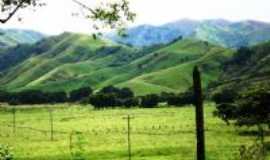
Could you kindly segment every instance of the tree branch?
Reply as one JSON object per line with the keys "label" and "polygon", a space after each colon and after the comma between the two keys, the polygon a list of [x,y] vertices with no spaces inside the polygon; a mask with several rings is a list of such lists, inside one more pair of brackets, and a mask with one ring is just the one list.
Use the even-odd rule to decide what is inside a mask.
{"label": "tree branch", "polygon": [[85,9],[89,10],[92,14],[95,14],[95,11],[86,5],[81,2],[77,0],[74,0],[72,1],[79,5]]}
{"label": "tree branch", "polygon": [[8,17],[4,19],[0,19],[0,23],[4,23],[3,24],[10,20],[21,7],[22,7],[23,3],[24,3],[28,0],[22,0],[16,7],[8,16]]}

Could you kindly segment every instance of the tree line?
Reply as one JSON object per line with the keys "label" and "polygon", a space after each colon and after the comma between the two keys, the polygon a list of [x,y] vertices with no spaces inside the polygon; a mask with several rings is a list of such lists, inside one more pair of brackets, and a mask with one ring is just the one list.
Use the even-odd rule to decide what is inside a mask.
{"label": "tree line", "polygon": [[72,91],[68,93],[64,92],[45,92],[38,90],[27,90],[19,92],[11,92],[0,91],[0,102],[5,102],[11,105],[19,105],[26,104],[30,105],[37,104],[44,104],[67,103],[76,103],[89,104],[93,105],[97,109],[109,108],[122,107],[127,107],[125,108],[135,107],[139,106],[145,108],[152,108],[157,107],[159,103],[166,103],[172,106],[183,106],[188,104],[192,104],[193,100],[193,95],[190,91],[183,93],[175,94],[177,93],[169,93],[163,92],[160,94],[150,94],[142,96],[136,96],[132,90],[128,88],[119,88],[112,86],[107,86],[96,92],[95,93],[91,87],[83,87]]}

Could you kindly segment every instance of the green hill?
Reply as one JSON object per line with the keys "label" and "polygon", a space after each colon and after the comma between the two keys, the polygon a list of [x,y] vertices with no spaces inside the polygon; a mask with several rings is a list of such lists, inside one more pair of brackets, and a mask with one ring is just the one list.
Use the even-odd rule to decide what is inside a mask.
{"label": "green hill", "polygon": [[208,83],[217,79],[219,75],[222,68],[221,64],[224,60],[228,58],[232,55],[233,51],[212,45],[205,42],[194,40],[181,40],[157,51],[142,58],[136,61],[135,64],[142,66],[145,71],[142,75],[138,76],[118,86],[127,87],[131,86],[137,93],[152,93],[154,89],[155,92],[170,91],[178,92],[182,92],[190,88],[192,84],[192,72],[194,65],[200,65],[203,73],[203,83],[206,87]]}
{"label": "green hill", "polygon": [[[220,64],[232,55],[233,51],[216,46],[202,41],[190,39],[180,40],[170,44],[141,49],[133,48],[127,46],[116,44],[106,40],[100,39],[95,40],[89,36],[78,34],[65,33],[59,36],[49,38],[29,46],[27,51],[18,49],[17,54],[24,55],[17,61],[2,68],[2,75],[0,82],[2,88],[11,91],[18,91],[28,89],[38,89],[51,92],[60,91],[68,91],[85,86],[90,86],[97,90],[105,86],[111,85],[115,85],[119,87],[129,87],[134,90],[137,95],[141,95],[151,93],[159,93],[163,91],[170,92],[178,92],[187,90],[191,85],[192,68],[196,65],[200,65],[204,73],[204,87],[210,82],[216,80],[222,68]],[[12,50],[4,55],[10,55],[15,54]],[[0,62],[5,60],[0,56]],[[22,48],[26,47],[23,44]]]}
{"label": "green hill", "polygon": [[216,92],[226,89],[230,89],[235,90],[239,92],[243,92],[250,89],[257,89],[261,88],[270,87],[269,83],[270,77],[270,56],[269,52],[270,48],[270,41],[256,46],[244,49],[239,50],[235,55],[224,64],[224,68],[222,73],[220,77],[214,86],[210,89]]}

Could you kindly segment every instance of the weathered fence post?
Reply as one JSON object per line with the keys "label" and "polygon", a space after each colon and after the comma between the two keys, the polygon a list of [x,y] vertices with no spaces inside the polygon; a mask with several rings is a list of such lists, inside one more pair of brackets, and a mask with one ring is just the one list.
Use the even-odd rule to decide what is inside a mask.
{"label": "weathered fence post", "polygon": [[12,110],[13,116],[13,132],[15,135],[16,131],[16,107],[14,106]]}
{"label": "weathered fence post", "polygon": [[196,107],[196,125],[197,143],[197,160],[205,160],[205,144],[204,125],[204,119],[203,102],[203,98],[201,82],[201,77],[200,72],[197,66],[195,66],[194,69],[193,74],[194,92],[194,103]]}
{"label": "weathered fence post", "polygon": [[128,140],[128,154],[129,160],[131,160],[131,155],[132,157],[131,152],[131,140],[130,135],[131,129],[130,124],[130,120],[134,118],[129,115],[123,119],[127,119],[127,131],[128,133],[127,134],[128,138],[127,136]]}
{"label": "weathered fence post", "polygon": [[73,130],[70,134],[69,141],[69,148],[71,156],[73,156],[73,136],[74,132]]}
{"label": "weathered fence post", "polygon": [[50,136],[52,142],[54,139],[54,132],[53,119],[53,115],[52,110],[50,107],[48,111],[49,111],[50,127],[51,131],[50,129],[51,133],[50,131],[51,135],[51,138]]}

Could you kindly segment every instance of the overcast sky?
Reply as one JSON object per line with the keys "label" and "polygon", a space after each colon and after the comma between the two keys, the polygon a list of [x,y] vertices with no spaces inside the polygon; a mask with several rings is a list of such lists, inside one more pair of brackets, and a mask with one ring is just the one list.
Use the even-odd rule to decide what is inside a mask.
{"label": "overcast sky", "polygon": [[[248,19],[270,22],[270,0],[130,0],[132,9],[138,14],[135,24],[131,25],[148,24],[157,25],[181,19],[186,18],[198,20],[209,19],[216,19],[220,18],[235,21],[247,20]],[[91,33],[91,22],[83,18],[73,17],[72,13],[79,10],[78,6],[71,1],[73,0],[44,0],[48,3],[46,7],[40,8],[36,11],[20,11],[20,15],[24,18],[22,22],[18,22],[16,17],[6,24],[4,25],[0,24],[0,28],[19,28],[36,30],[48,34],[58,34],[65,31],[87,33]],[[97,1],[95,0],[87,0],[90,1]]]}

